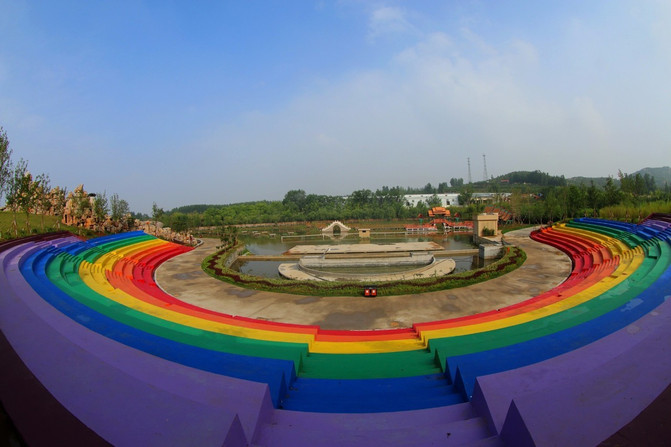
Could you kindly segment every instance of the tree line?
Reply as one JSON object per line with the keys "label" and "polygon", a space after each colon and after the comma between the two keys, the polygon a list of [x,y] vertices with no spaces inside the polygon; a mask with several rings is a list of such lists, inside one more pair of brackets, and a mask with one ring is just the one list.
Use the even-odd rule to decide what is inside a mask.
{"label": "tree line", "polygon": [[[385,186],[375,191],[365,189],[354,191],[347,197],[310,194],[300,189],[288,191],[282,201],[263,201],[224,205],[196,205],[179,208],[163,213],[163,222],[178,231],[205,226],[226,226],[238,224],[272,223],[304,221],[383,219],[381,220],[404,220],[427,216],[428,209],[441,203],[436,195],[411,207],[405,200],[406,188]],[[518,185],[509,188],[510,196],[490,204],[510,210],[520,222],[537,223],[562,220],[570,217],[591,216],[601,216],[601,210],[621,204],[636,207],[652,202],[669,202],[671,195],[667,184],[664,189],[658,189],[650,179],[646,182],[645,176],[621,174],[621,182],[609,177],[602,188],[591,181],[589,185]],[[473,189],[468,185],[461,187],[459,198],[462,207],[450,207],[453,214],[458,213],[468,220],[475,213],[482,212],[487,205],[474,200]],[[642,184],[648,185],[641,189],[637,189]]]}

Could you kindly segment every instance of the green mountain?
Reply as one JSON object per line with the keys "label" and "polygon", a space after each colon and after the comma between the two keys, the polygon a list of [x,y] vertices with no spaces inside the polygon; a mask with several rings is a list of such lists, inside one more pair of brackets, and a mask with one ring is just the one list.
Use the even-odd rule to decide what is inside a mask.
{"label": "green mountain", "polygon": [[665,166],[666,167],[649,168],[651,167],[644,168],[634,173],[634,175],[638,173],[643,177],[646,173],[655,179],[655,185],[659,188],[664,188],[665,184],[671,185],[671,167]]}
{"label": "green mountain", "polygon": [[562,186],[566,184],[566,179],[562,176],[554,176],[536,169],[535,171],[514,171],[504,175],[497,177],[493,179],[494,183],[509,184],[524,184],[544,186]]}
{"label": "green mountain", "polygon": [[[671,185],[671,167],[665,166],[667,167],[659,167],[655,168],[647,167],[632,173],[625,173],[634,177],[637,173],[644,177],[647,174],[654,178],[656,187],[663,189],[666,183],[667,184]],[[589,186],[592,180],[596,186],[604,187],[607,177],[572,177],[567,179],[568,184],[578,185],[583,184]],[[613,178],[616,185],[619,185],[619,178],[615,174]]]}
{"label": "green mountain", "polygon": [[[596,186],[603,188],[607,181],[608,177],[572,177],[567,179],[567,184],[572,185],[578,185],[583,184],[589,186],[593,181]],[[616,177],[614,177],[614,181],[616,185],[619,185],[619,179]]]}

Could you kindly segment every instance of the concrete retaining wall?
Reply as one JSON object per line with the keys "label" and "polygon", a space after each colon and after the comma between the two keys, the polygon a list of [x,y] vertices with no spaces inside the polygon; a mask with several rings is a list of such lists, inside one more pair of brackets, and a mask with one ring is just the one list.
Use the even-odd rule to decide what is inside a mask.
{"label": "concrete retaining wall", "polygon": [[494,259],[500,256],[503,246],[498,245],[483,244],[479,246],[479,257],[482,259]]}
{"label": "concrete retaining wall", "polygon": [[226,268],[230,268],[233,263],[237,260],[244,251],[245,250],[245,246],[244,245],[236,249],[230,254],[228,256],[224,262],[224,264]]}

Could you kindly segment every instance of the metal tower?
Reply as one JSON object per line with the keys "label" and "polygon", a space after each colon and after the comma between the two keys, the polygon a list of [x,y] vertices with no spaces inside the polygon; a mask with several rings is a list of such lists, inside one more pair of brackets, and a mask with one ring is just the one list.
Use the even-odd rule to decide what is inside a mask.
{"label": "metal tower", "polygon": [[468,168],[468,184],[471,184],[472,182],[471,170],[470,157],[467,158]]}
{"label": "metal tower", "polygon": [[486,156],[487,155],[483,154],[484,172],[484,179],[482,179],[486,182],[488,180],[488,176],[486,160]]}

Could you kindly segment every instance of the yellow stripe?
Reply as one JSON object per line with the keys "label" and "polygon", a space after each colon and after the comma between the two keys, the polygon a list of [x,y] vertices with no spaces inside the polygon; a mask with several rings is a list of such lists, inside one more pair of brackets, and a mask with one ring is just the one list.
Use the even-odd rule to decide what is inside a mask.
{"label": "yellow stripe", "polygon": [[[311,334],[305,334],[273,331],[237,326],[193,316],[163,308],[138,299],[122,290],[114,288],[107,280],[104,270],[98,260],[108,264],[110,260],[99,258],[95,264],[83,260],[80,264],[79,275],[84,283],[93,290],[111,300],[130,308],[164,320],[203,330],[251,339],[274,341],[312,344],[315,337]],[[103,256],[107,258],[108,254]]]}
{"label": "yellow stripe", "polygon": [[397,340],[364,341],[360,342],[333,342],[315,341],[309,352],[318,353],[348,354],[353,353],[376,353],[395,352],[416,350],[425,349],[426,345],[419,339],[401,339]]}

